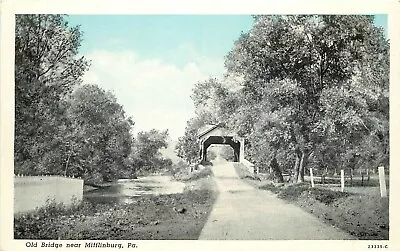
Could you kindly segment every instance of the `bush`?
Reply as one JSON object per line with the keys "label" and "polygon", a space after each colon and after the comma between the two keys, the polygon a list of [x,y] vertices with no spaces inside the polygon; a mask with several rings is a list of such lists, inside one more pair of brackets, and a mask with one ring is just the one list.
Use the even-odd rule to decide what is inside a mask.
{"label": "bush", "polygon": [[340,198],[349,196],[351,194],[344,192],[334,191],[326,189],[324,189],[314,188],[309,191],[309,195],[314,197],[316,200],[328,205]]}
{"label": "bush", "polygon": [[376,239],[383,239],[387,240],[389,237],[389,207],[387,198],[380,198],[379,193],[371,194],[358,194],[344,193],[337,191],[332,191],[325,189],[312,189],[303,193],[296,203],[320,218],[329,221],[329,223],[338,227],[358,238],[367,240]]}
{"label": "bush", "polygon": [[47,239],[48,235],[53,235],[52,230],[54,229],[43,228],[44,225],[47,225],[48,221],[52,222],[51,219],[68,212],[68,209],[61,203],[57,203],[53,200],[48,200],[45,206],[38,209],[32,212],[19,214],[14,217],[14,238],[17,239],[23,238],[26,239],[37,239],[35,238],[43,239]]}
{"label": "bush", "polygon": [[224,144],[220,154],[221,157],[228,161],[233,162],[235,158],[234,151],[232,147],[225,145]]}
{"label": "bush", "polygon": [[182,180],[184,177],[188,176],[189,170],[189,164],[188,164],[184,161],[180,161],[171,166],[170,173],[175,180]]}
{"label": "bush", "polygon": [[286,187],[279,193],[278,197],[284,199],[291,200],[289,201],[294,201],[298,199],[302,193],[310,188],[309,184],[301,183],[297,183],[299,184],[291,184]]}
{"label": "bush", "polygon": [[103,205],[96,206],[88,201],[78,202],[74,198],[71,206],[67,206],[62,203],[56,203],[55,200],[48,200],[46,205],[34,211],[27,213],[21,213],[14,216],[14,239],[58,239],[64,231],[69,231],[70,227],[68,223],[69,221],[73,221],[80,218],[84,215],[89,216],[95,214]]}
{"label": "bush", "polygon": [[186,162],[182,161],[181,161],[176,164],[175,163],[172,169],[171,168],[171,173],[174,179],[180,181],[190,181],[197,180],[201,178],[212,176],[212,172],[210,167],[206,166],[200,169],[198,165],[197,166],[192,172],[189,172],[189,166]]}
{"label": "bush", "polygon": [[[14,234],[14,239],[71,240],[96,240],[163,239],[174,239],[185,238],[197,239],[215,197],[214,192],[207,188],[212,185],[212,179],[203,179],[209,183],[202,182],[201,190],[190,191],[180,194],[153,196],[143,196],[135,198],[132,204],[93,204],[86,202],[70,209],[65,208],[59,204],[50,204],[46,206],[46,210],[37,210],[31,213],[23,214],[15,217]],[[186,208],[187,212],[183,214],[175,212],[174,207]],[[192,232],[195,227],[196,231]]]}

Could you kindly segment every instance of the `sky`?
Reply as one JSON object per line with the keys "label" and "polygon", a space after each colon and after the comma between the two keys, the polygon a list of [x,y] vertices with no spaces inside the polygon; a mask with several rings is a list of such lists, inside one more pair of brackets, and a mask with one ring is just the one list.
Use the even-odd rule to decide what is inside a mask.
{"label": "sky", "polygon": [[[253,24],[253,17],[246,15],[69,15],[68,20],[71,26],[79,25],[84,37],[79,52],[92,62],[89,70],[84,76],[83,81],[87,84],[96,84],[106,90],[114,93],[119,103],[124,106],[125,112],[135,120],[134,133],[154,129],[163,130],[168,129],[171,139],[176,140],[183,135],[187,120],[194,116],[194,108],[190,96],[194,85],[211,77],[222,77],[224,73],[224,57],[233,46],[235,40],[239,38],[240,34],[249,30]],[[375,23],[387,30],[387,15],[375,15]]]}

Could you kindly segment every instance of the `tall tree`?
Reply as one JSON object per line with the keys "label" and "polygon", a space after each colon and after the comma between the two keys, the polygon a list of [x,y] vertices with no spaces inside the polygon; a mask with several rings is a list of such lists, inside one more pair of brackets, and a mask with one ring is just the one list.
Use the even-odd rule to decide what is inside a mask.
{"label": "tall tree", "polygon": [[196,115],[187,122],[184,135],[180,137],[176,146],[176,150],[178,157],[179,157],[190,163],[197,163],[200,159],[199,151],[200,151],[198,135],[200,129],[209,124],[217,124],[220,120],[219,116],[220,114],[218,110],[220,109],[219,100],[220,100],[219,95],[224,89],[220,81],[214,78],[211,78],[204,81],[201,81],[196,84],[192,90],[191,100],[193,100]]}
{"label": "tall tree", "polygon": [[200,160],[200,147],[198,137],[199,132],[204,126],[217,123],[216,119],[212,113],[203,111],[202,113],[198,113],[195,117],[190,119],[187,123],[185,130],[185,132],[183,136],[179,138],[176,148],[177,156],[181,158],[190,163],[198,163]]}
{"label": "tall tree", "polygon": [[381,30],[375,27],[371,16],[346,16],[342,15],[328,16],[258,16],[253,28],[238,39],[233,49],[226,57],[226,66],[229,72],[243,76],[243,87],[239,90],[240,106],[236,113],[236,119],[231,122],[242,135],[252,139],[249,146],[253,156],[262,155],[267,151],[272,158],[277,151],[292,154],[295,160],[294,169],[297,181],[304,181],[304,169],[316,155],[320,145],[330,142],[336,151],[345,146],[349,152],[362,144],[366,138],[379,137],[387,139],[388,131],[387,124],[388,62],[389,45]]}
{"label": "tall tree", "polygon": [[16,15],[15,40],[15,141],[14,145],[15,171],[29,174],[46,173],[52,173],[52,169],[61,165],[60,152],[59,146],[62,141],[62,127],[64,122],[65,98],[75,87],[81,83],[81,78],[88,66],[88,62],[82,57],[77,57],[81,39],[81,33],[78,27],[69,27],[62,15]]}
{"label": "tall tree", "polygon": [[115,96],[111,93],[103,90],[96,85],[83,85],[72,93],[68,101],[69,105],[66,114],[68,121],[66,132],[63,137],[64,157],[66,162],[63,168],[69,175],[73,174],[82,177],[87,181],[100,182],[104,180],[112,180],[121,176],[121,173],[126,173],[133,168],[133,164],[129,158],[133,145],[133,138],[131,134],[131,129],[134,123],[131,118],[126,116],[122,106],[118,104]]}

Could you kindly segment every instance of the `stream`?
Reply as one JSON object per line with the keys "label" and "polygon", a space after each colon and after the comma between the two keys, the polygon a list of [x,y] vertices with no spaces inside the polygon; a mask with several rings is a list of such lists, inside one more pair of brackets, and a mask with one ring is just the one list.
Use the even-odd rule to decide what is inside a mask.
{"label": "stream", "polygon": [[170,176],[150,176],[140,177],[137,179],[121,179],[113,183],[107,187],[84,192],[83,196],[85,200],[97,203],[131,203],[133,202],[132,198],[144,195],[152,195],[173,194],[182,193],[184,189],[185,185],[184,183],[172,180]]}

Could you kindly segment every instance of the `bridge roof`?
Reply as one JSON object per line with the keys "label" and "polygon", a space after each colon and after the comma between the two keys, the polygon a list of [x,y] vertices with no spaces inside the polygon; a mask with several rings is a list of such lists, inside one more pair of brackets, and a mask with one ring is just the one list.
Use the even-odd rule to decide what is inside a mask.
{"label": "bridge roof", "polygon": [[200,128],[198,134],[198,138],[200,138],[204,136],[206,134],[214,130],[220,126],[219,124],[215,125],[205,125],[204,127]]}
{"label": "bridge roof", "polygon": [[215,134],[215,136],[231,136],[235,137],[236,135],[237,134],[233,132],[228,129],[222,124],[219,124],[215,125],[206,125],[200,129],[199,128],[198,134],[198,138],[200,139],[208,135],[210,136],[214,136],[211,134]]}

